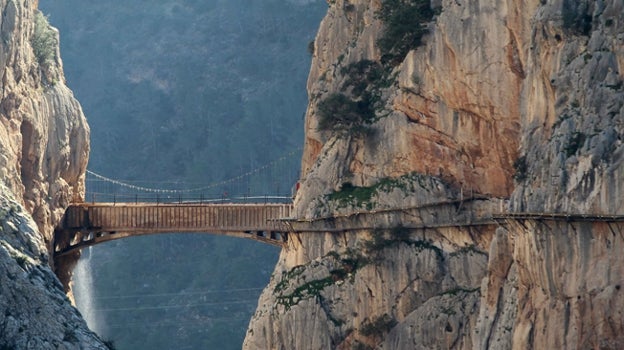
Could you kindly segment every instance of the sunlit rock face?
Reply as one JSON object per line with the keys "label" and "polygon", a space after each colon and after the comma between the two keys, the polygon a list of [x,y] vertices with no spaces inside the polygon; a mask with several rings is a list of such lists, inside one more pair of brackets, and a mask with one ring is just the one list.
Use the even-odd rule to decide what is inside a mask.
{"label": "sunlit rock face", "polygon": [[79,104],[65,85],[58,48],[58,33],[36,9],[37,2],[29,0],[0,0],[0,35],[2,39],[0,46],[0,83],[1,87],[0,114],[0,237],[0,326],[0,348],[15,349],[65,349],[104,348],[96,335],[89,331],[81,317],[65,296],[63,287],[50,268],[48,250],[51,246],[53,230],[62,217],[65,208],[72,200],[80,200],[84,193],[84,176],[89,150],[88,138],[89,130]]}
{"label": "sunlit rock face", "polygon": [[0,105],[0,171],[3,181],[32,215],[44,236],[46,242],[50,241],[53,228],[59,221],[67,204],[82,197],[84,190],[84,177],[89,151],[89,129],[79,104],[65,84],[58,47],[58,32],[47,24],[37,12],[32,1],[2,1],[1,5],[3,10],[2,27],[3,44],[0,48],[0,73],[2,77],[2,101]]}
{"label": "sunlit rock face", "polygon": [[[314,56],[308,83],[310,102],[307,112],[301,186],[294,202],[298,218],[353,214],[363,229],[357,232],[293,234],[264,293],[245,340],[245,348],[370,349],[441,348],[466,349],[553,348],[618,348],[624,346],[620,309],[624,300],[619,279],[623,263],[617,248],[623,244],[623,223],[531,221],[508,221],[496,226],[407,229],[422,217],[405,218],[388,228],[389,215],[365,222],[357,213],[415,206],[480,197],[500,210],[520,212],[547,212],[624,214],[623,124],[624,118],[624,4],[621,0],[597,1],[578,0],[432,1],[434,11],[421,44],[388,67],[378,43],[386,28],[380,17],[381,1],[331,1],[314,44]],[[328,128],[324,112],[345,112],[326,103],[338,92],[362,102],[360,82],[374,98],[374,115],[356,127],[334,124]],[[389,70],[381,81],[367,74],[377,67]],[[369,230],[381,222],[387,230]],[[430,218],[446,216],[431,209]]]}

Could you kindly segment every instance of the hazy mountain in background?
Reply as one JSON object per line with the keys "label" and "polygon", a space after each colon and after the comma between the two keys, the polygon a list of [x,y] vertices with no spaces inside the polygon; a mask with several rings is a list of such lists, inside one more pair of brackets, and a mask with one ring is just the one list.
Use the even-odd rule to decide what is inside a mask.
{"label": "hazy mountain in background", "polygon": [[[237,182],[211,188],[212,193],[242,191],[254,194],[287,193],[297,179],[303,134],[303,116],[307,102],[305,86],[310,60],[307,48],[326,9],[326,1],[246,0],[210,1],[108,1],[49,0],[40,2],[40,8],[61,32],[61,51],[68,83],[83,107],[91,128],[91,154],[89,169],[113,178],[140,182],[153,187],[174,186],[167,182],[181,182],[198,186],[217,183],[257,169],[285,155],[287,159]],[[164,235],[123,240],[95,246],[82,261],[93,282],[77,280],[79,287],[92,290],[91,309],[83,311],[98,333],[114,342],[118,349],[239,349],[258,296],[268,280],[278,254],[278,249],[263,244],[207,235]]]}

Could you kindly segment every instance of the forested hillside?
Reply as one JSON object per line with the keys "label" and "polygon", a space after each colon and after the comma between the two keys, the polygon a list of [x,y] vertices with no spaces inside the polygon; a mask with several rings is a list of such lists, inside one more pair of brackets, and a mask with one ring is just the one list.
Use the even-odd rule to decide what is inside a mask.
{"label": "forested hillside", "polygon": [[[287,159],[238,183],[247,192],[255,194],[287,193],[297,179],[303,134],[303,116],[307,102],[305,84],[310,62],[308,46],[326,9],[325,1],[300,1],[272,0],[184,1],[162,0],[146,2],[108,1],[40,1],[40,8],[61,32],[61,52],[68,83],[81,103],[91,128],[91,156],[88,169],[107,176],[154,187],[183,185],[198,186],[220,182],[254,170],[290,153]],[[117,349],[240,349],[248,322],[277,259],[278,249],[257,243],[205,235],[168,235],[130,239],[99,245],[84,254],[90,265],[92,298],[89,310],[82,310],[97,332],[114,343]],[[210,189],[217,193],[232,190],[223,186]],[[89,281],[77,280],[80,288]]]}

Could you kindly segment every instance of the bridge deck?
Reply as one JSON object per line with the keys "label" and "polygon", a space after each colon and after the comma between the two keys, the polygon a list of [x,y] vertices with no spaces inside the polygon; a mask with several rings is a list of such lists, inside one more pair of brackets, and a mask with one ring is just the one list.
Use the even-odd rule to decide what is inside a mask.
{"label": "bridge deck", "polygon": [[286,242],[287,226],[280,220],[291,216],[292,204],[210,204],[190,203],[168,204],[146,203],[83,203],[71,205],[67,210],[61,224],[57,229],[55,235],[55,255],[60,256],[84,247],[110,240],[139,235],[164,233],[197,232],[209,233],[248,238],[280,246]]}
{"label": "bridge deck", "polygon": [[502,207],[492,206],[492,202],[470,203],[441,202],[412,207],[360,212],[307,220],[292,218],[293,204],[233,204],[182,203],[172,204],[146,203],[91,203],[73,204],[67,210],[61,224],[55,232],[54,251],[56,256],[61,256],[91,245],[107,241],[131,236],[164,233],[203,232],[252,239],[279,246],[286,244],[288,232],[338,232],[395,227],[399,225],[412,229],[505,225],[507,221],[522,221],[611,222],[624,222],[623,214],[542,213],[503,212]]}

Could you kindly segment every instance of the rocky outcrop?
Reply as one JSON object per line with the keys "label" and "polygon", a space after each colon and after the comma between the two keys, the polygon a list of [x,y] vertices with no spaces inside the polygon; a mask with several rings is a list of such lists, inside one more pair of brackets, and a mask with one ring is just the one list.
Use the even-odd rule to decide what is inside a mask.
{"label": "rocky outcrop", "polygon": [[29,0],[0,0],[0,35],[2,42],[0,46],[0,180],[0,296],[0,349],[103,349],[107,348],[87,326],[65,295],[63,286],[52,271],[49,252],[54,228],[61,218],[67,205],[72,201],[81,199],[84,193],[84,176],[89,150],[88,138],[89,130],[79,104],[65,85],[59,53],[58,32],[48,24],[46,19],[36,8],[37,3]]}
{"label": "rocky outcrop", "polygon": [[20,204],[6,195],[9,191],[5,186],[0,186],[0,249],[0,326],[0,348],[7,349],[108,349],[94,333],[90,331],[79,313],[70,303],[61,284],[48,265],[49,256],[41,235],[30,215]]}
{"label": "rocky outcrop", "polygon": [[563,211],[567,212],[624,213],[623,193],[624,175],[622,128],[624,117],[624,37],[622,33],[624,6],[621,1],[554,1],[541,6],[536,10],[527,60],[527,77],[523,89],[527,104],[523,122],[521,152],[517,168],[520,185],[513,194],[512,209],[519,211]]}
{"label": "rocky outcrop", "polygon": [[[424,28],[426,33],[404,52],[385,43],[395,21],[384,3],[407,12],[420,1],[354,1],[332,0],[314,43],[314,57],[308,84],[310,102],[307,113],[301,188],[295,200],[297,217],[309,223],[325,216],[329,226],[352,217],[362,230],[343,233],[305,233],[294,235],[282,253],[269,287],[265,290],[245,340],[245,348],[372,349],[437,348],[470,349],[551,348],[620,348],[623,341],[619,309],[624,300],[620,292],[618,246],[624,243],[621,223],[508,220],[496,226],[446,227],[447,212],[435,212],[431,205],[456,203],[458,213],[466,210],[464,202],[481,199],[492,204],[487,207],[506,211],[623,214],[622,123],[624,119],[623,29],[624,5],[621,1],[519,0],[431,1],[431,12],[421,9],[411,28]],[[393,207],[406,214],[416,206],[428,206],[429,227],[419,227],[423,215],[394,219],[385,211]],[[470,223],[467,216],[458,214],[457,222]]]}
{"label": "rocky outcrop", "polygon": [[[475,232],[458,229],[443,229],[438,231],[424,230],[416,234],[394,230],[389,232],[333,234],[302,235],[296,238],[296,246],[283,253],[281,262],[259,302],[259,306],[246,338],[244,348],[367,349],[378,345],[385,349],[430,348],[441,342],[440,335],[444,335],[444,345],[458,344],[460,348],[470,348],[473,340],[467,336],[477,321],[481,279],[486,275],[487,255],[481,246],[465,246]],[[492,233],[483,231],[479,238],[485,244]],[[430,242],[446,242],[442,249]],[[306,247],[316,247],[310,254],[306,254]],[[325,243],[318,247],[319,239]]]}
{"label": "rocky outcrop", "polygon": [[48,24],[44,16],[34,8],[31,1],[0,1],[3,16],[1,28],[3,43],[0,47],[0,72],[2,88],[2,101],[0,105],[0,174],[6,185],[31,214],[49,245],[53,229],[60,220],[65,208],[71,201],[80,199],[84,192],[84,177],[89,151],[89,129],[79,104],[65,85],[58,47],[58,32]]}
{"label": "rocky outcrop", "polygon": [[491,245],[489,271],[482,287],[483,295],[480,315],[476,329],[477,348],[571,348],[616,349],[624,346],[621,308],[624,300],[621,290],[622,259],[619,250],[623,243],[624,223],[584,223],[522,222],[508,225],[508,230],[497,235]]}

